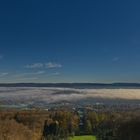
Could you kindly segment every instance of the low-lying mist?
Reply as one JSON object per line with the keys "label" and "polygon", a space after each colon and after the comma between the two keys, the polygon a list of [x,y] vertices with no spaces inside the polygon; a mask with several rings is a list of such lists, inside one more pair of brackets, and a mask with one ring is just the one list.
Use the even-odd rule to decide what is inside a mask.
{"label": "low-lying mist", "polygon": [[140,89],[83,89],[63,88],[53,88],[33,87],[0,87],[0,105],[12,105],[30,106],[28,105],[40,106],[54,104],[56,103],[57,104],[65,102],[65,103],[94,104],[99,102],[101,103],[114,104],[121,103],[125,104],[129,104],[133,103],[138,104],[140,103]]}

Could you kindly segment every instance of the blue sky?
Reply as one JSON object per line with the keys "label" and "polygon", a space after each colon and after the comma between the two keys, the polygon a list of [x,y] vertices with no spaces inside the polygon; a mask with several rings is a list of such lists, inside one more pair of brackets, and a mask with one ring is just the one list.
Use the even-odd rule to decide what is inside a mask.
{"label": "blue sky", "polygon": [[115,1],[111,0],[53,0],[33,0],[35,1],[27,0],[22,1],[16,0],[7,0],[3,1],[0,1],[0,83],[7,82],[102,82],[106,83],[117,82],[140,82],[140,7],[139,9],[140,2],[137,0],[132,1],[128,0],[119,0]]}

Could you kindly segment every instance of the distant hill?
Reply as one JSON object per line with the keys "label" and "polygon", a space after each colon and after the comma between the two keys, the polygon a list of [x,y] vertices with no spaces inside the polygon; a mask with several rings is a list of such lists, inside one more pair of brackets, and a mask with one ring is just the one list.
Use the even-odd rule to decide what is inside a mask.
{"label": "distant hill", "polygon": [[0,83],[0,87],[51,87],[66,88],[140,88],[140,83],[113,83],[109,84],[103,83]]}

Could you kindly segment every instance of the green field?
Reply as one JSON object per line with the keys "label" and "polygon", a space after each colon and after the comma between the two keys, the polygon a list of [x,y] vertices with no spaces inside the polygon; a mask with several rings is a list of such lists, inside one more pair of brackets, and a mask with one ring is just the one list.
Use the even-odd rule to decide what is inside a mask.
{"label": "green field", "polygon": [[71,138],[69,139],[71,140],[96,140],[95,136],[76,136]]}

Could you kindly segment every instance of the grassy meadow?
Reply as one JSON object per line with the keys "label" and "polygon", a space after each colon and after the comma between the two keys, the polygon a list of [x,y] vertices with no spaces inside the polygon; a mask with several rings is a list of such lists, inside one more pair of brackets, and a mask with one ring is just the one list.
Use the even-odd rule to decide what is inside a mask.
{"label": "grassy meadow", "polygon": [[75,136],[71,138],[69,139],[71,140],[96,140],[96,137],[94,136]]}

